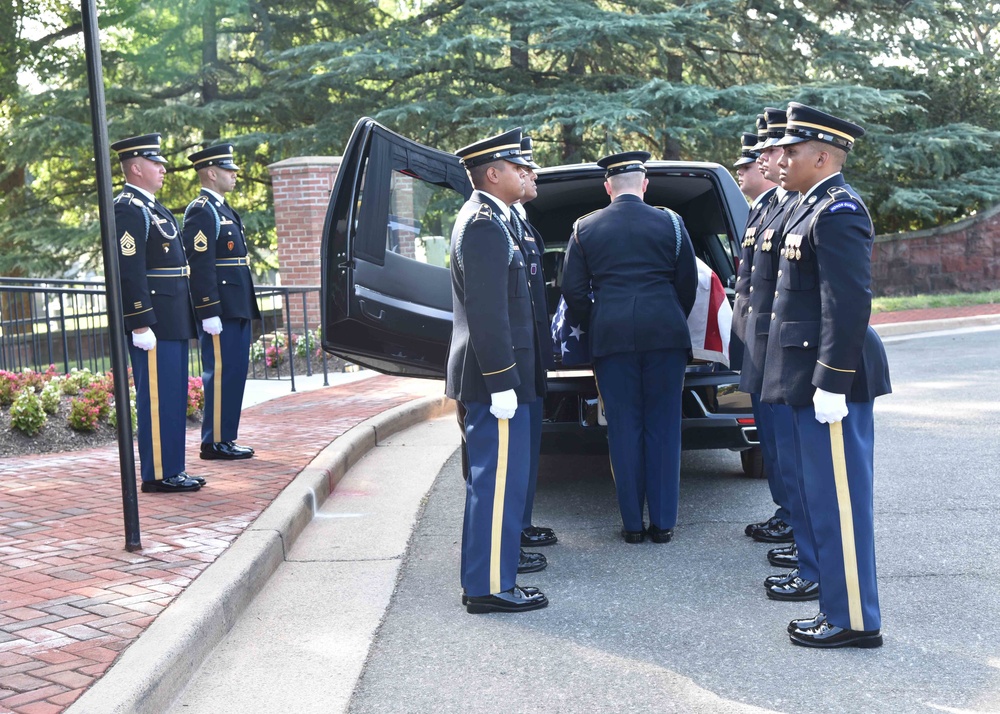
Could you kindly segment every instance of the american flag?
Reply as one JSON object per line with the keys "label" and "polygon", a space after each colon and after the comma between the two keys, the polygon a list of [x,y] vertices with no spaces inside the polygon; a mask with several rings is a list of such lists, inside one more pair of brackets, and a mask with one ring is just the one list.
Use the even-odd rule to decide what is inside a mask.
{"label": "american flag", "polygon": [[590,364],[589,340],[586,336],[586,329],[580,320],[575,319],[561,295],[551,326],[551,332],[553,352],[557,360],[561,360],[563,366],[581,366]]}

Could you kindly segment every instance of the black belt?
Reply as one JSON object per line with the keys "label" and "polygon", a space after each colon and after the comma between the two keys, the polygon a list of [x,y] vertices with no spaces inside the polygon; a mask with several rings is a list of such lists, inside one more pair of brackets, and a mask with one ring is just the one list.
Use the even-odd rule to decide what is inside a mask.
{"label": "black belt", "polygon": [[160,268],[149,268],[146,274],[148,278],[166,278],[189,277],[190,273],[190,267],[186,265],[182,267]]}

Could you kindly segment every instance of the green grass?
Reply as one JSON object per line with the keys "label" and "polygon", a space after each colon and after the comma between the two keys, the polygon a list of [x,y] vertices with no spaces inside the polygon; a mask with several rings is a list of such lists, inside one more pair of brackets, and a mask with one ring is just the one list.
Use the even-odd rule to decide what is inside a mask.
{"label": "green grass", "polygon": [[992,304],[1000,303],[1000,290],[972,293],[921,295],[893,297],[878,297],[873,299],[872,312],[877,313],[916,309],[969,306],[969,305]]}

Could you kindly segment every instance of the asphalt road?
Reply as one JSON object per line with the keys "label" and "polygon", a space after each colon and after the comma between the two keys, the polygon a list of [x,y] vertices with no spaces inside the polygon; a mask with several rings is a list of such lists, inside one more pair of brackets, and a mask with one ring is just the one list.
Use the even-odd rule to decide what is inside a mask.
{"label": "asphalt road", "polygon": [[790,618],[814,615],[815,603],[777,603],[764,598],[762,579],[774,571],[765,561],[766,546],[743,536],[743,526],[771,513],[766,483],[741,477],[738,455],[727,452],[690,452],[684,456],[679,524],[671,544],[624,545],[607,460],[599,456],[543,457],[536,506],[536,524],[555,527],[561,542],[544,550],[551,564],[545,572],[520,577],[521,584],[540,586],[552,601],[548,609],[519,615],[467,615],[461,606],[458,571],[463,486],[454,455],[438,475],[407,552],[396,589],[350,704],[350,712],[751,712],[1000,712],[1000,415],[1000,329],[991,329],[886,340],[895,393],[876,402],[876,536],[885,646],[876,650],[818,651],[791,646],[784,629]]}

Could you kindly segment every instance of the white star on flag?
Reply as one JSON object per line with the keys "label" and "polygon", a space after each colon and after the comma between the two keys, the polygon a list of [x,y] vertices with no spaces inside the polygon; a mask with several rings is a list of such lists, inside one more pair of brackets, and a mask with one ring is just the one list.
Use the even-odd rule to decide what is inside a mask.
{"label": "white star on flag", "polygon": [[578,325],[576,326],[571,326],[571,337],[575,337],[576,339],[580,340],[585,331],[580,328],[582,327]]}
{"label": "white star on flag", "polygon": [[563,355],[570,351],[565,341],[561,342],[561,351]]}

